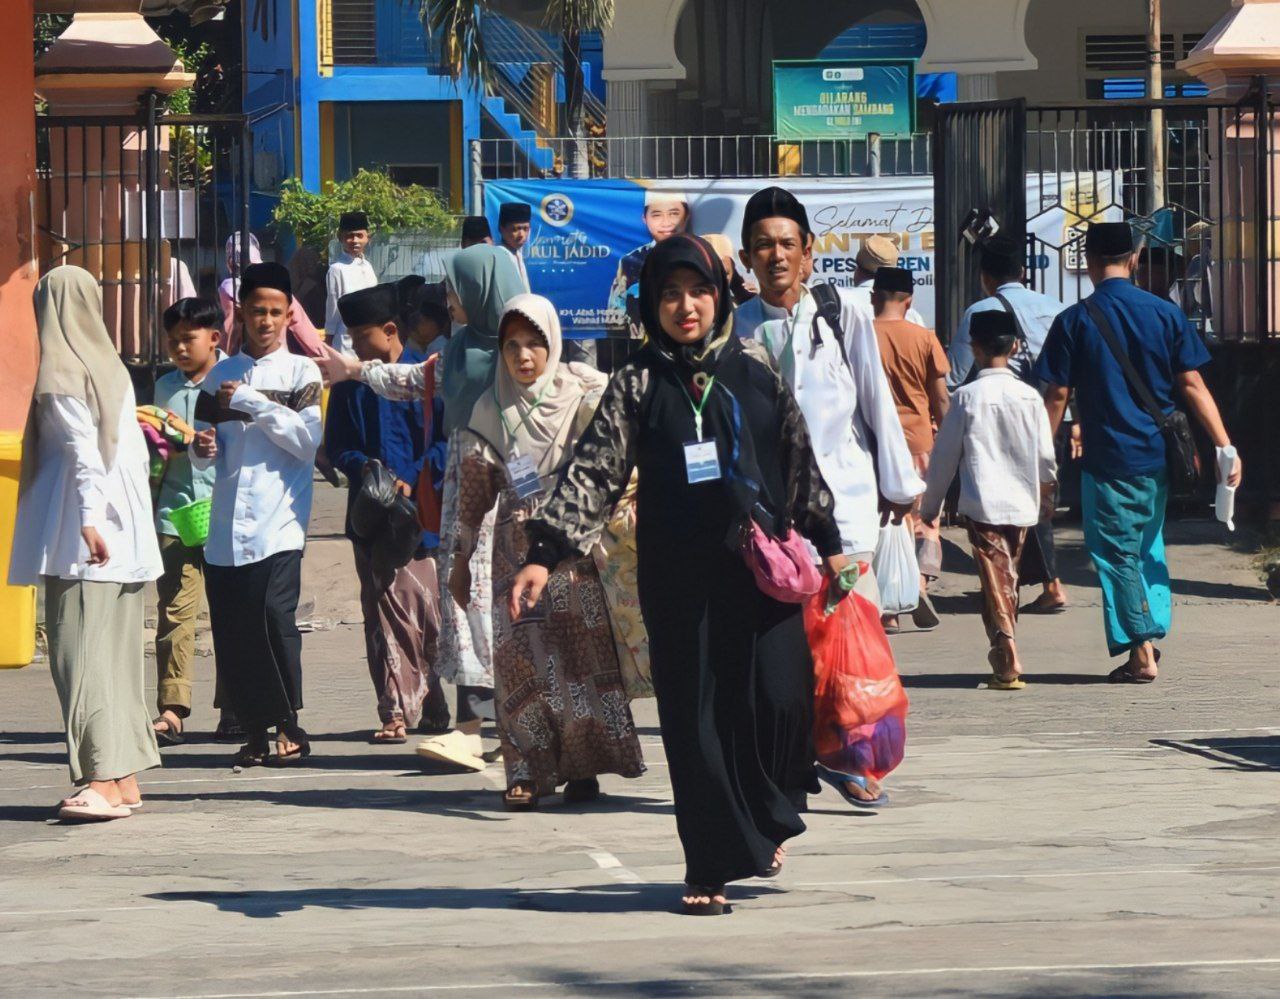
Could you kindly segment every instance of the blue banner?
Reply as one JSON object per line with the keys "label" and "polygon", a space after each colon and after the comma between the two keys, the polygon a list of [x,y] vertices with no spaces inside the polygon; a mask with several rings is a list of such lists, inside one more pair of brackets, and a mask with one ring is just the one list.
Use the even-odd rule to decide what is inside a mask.
{"label": "blue banner", "polygon": [[532,207],[531,234],[524,253],[532,290],[556,302],[565,337],[580,339],[598,337],[626,323],[610,291],[618,281],[622,259],[632,250],[647,245],[651,238],[645,223],[645,189],[627,180],[553,181],[513,181],[488,181],[485,186],[485,212],[496,235],[500,206],[507,202],[525,202]]}

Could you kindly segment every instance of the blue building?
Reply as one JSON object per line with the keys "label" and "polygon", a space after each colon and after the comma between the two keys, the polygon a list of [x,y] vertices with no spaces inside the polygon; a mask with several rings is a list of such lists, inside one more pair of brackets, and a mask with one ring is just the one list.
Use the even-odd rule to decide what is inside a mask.
{"label": "blue building", "polygon": [[[541,140],[561,133],[556,110],[564,94],[558,37],[496,15],[488,15],[483,29],[496,80],[486,89],[466,80],[456,83],[439,63],[436,47],[426,42],[415,3],[399,0],[270,0],[267,31],[251,24],[249,35],[250,82],[245,106],[254,123],[255,225],[266,220],[273,194],[285,178],[298,175],[308,189],[319,190],[322,182],[345,180],[362,167],[385,168],[398,183],[416,183],[439,191],[456,212],[465,209],[472,183],[472,140],[511,138],[546,170],[554,168],[552,148]],[[585,40],[588,115],[603,116],[599,37]]]}

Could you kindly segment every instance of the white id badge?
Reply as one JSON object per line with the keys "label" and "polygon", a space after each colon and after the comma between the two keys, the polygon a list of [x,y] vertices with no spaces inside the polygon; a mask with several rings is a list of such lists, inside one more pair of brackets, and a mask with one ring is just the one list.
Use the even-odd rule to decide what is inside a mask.
{"label": "white id badge", "polygon": [[514,490],[518,499],[523,500],[539,494],[543,491],[540,477],[536,466],[532,458],[526,455],[515,455],[507,463],[507,470]]}
{"label": "white id badge", "polygon": [[714,437],[708,440],[688,442],[683,446],[687,469],[687,482],[691,484],[720,480],[721,474]]}

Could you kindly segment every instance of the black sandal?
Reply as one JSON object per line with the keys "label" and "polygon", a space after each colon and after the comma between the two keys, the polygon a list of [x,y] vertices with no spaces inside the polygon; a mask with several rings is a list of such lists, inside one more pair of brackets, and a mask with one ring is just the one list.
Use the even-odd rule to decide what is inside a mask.
{"label": "black sandal", "polygon": [[234,717],[228,715],[221,718],[213,734],[214,741],[220,743],[234,743],[245,737],[245,733],[242,727]]}
{"label": "black sandal", "polygon": [[239,749],[233,758],[233,767],[243,769],[265,765],[270,757],[270,745],[265,733],[260,736],[255,736]]}
{"label": "black sandal", "polygon": [[[1114,684],[1124,684],[1143,685],[1152,683],[1158,678],[1135,675],[1131,668],[1132,660],[1128,660],[1111,671],[1107,677],[1108,682]],[[1161,651],[1157,648],[1153,649],[1155,664],[1159,665],[1161,658]]]}
{"label": "black sandal", "polygon": [[[303,729],[295,724],[281,726],[278,730],[276,744],[277,750],[275,755],[271,757],[271,766],[284,766],[297,762],[310,756],[311,748],[308,735]],[[283,740],[295,744],[296,748],[286,753],[279,752]]]}
{"label": "black sandal", "polygon": [[597,801],[601,793],[598,778],[593,777],[589,778],[572,780],[567,782],[563,792],[563,801],[567,804],[589,803]]}
{"label": "black sandal", "polygon": [[726,901],[718,901],[717,896],[724,898],[724,886],[702,886],[690,884],[686,884],[686,897],[706,897],[708,902],[687,902],[682,900],[682,914],[694,916],[715,916],[729,914],[732,910]]}
{"label": "black sandal", "polygon": [[[153,729],[158,743],[165,746],[177,746],[185,743],[183,719],[170,709],[166,709],[152,721]],[[164,731],[154,727],[160,724],[166,725]]]}

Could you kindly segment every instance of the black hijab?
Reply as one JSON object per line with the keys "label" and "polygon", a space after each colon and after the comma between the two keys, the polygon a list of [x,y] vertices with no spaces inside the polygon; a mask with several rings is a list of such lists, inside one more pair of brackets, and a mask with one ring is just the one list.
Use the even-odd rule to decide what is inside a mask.
{"label": "black hijab", "polygon": [[[729,282],[719,257],[708,243],[696,236],[679,233],[659,243],[648,254],[641,271],[639,289],[641,319],[652,350],[671,375],[657,379],[655,391],[680,396],[671,400],[677,410],[687,410],[692,400],[699,400],[704,391],[709,391],[703,411],[704,437],[714,437],[726,488],[737,525],[757,510],[762,491],[762,478],[756,459],[756,450],[740,404],[731,387],[718,377],[718,371],[743,352],[740,341],[732,332],[733,302]],[[683,267],[692,270],[715,289],[717,306],[713,325],[702,340],[691,344],[677,343],[662,327],[659,316],[660,296],[673,270]],[[740,390],[750,390],[749,379],[734,379]],[[769,510],[769,520],[777,515]],[[729,541],[736,542],[736,531]]]}
{"label": "black hijab", "polygon": [[[639,279],[640,316],[645,331],[658,353],[675,365],[685,379],[690,381],[697,372],[712,376],[732,336],[733,300],[728,280],[719,256],[704,239],[690,234],[676,234],[656,244],[646,257]],[[668,278],[674,270],[681,267],[693,270],[716,290],[717,307],[713,325],[704,339],[694,344],[679,344],[662,328],[659,316],[659,300]]]}

